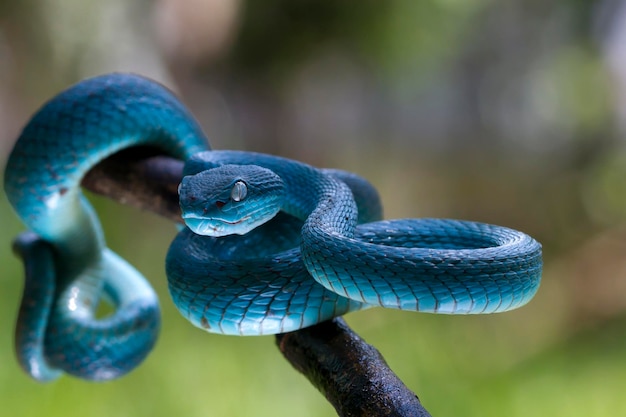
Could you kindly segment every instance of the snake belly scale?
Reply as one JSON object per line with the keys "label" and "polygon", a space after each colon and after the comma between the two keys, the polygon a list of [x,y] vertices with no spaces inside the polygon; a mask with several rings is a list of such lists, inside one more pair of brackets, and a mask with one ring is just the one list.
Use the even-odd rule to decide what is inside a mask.
{"label": "snake belly scale", "polygon": [[[170,246],[165,264],[170,294],[179,311],[197,327],[216,333],[243,335],[272,334],[296,330],[351,311],[375,306],[446,314],[473,314],[505,311],[527,304],[539,287],[542,266],[541,245],[526,234],[507,228],[480,223],[441,219],[382,220],[382,207],[376,191],[365,179],[344,171],[319,169],[291,159],[250,152],[213,150],[194,118],[170,91],[156,82],[132,74],[109,74],[81,81],[47,102],[28,122],[9,156],[4,177],[5,193],[27,230],[14,241],[14,250],[24,261],[26,280],[16,327],[16,353],[21,366],[35,379],[47,381],[66,373],[90,380],[107,380],[126,374],[143,360],[156,342],[160,320],[157,297],[145,278],[128,263],[108,249],[97,216],[79,188],[83,176],[102,159],[129,147],[146,146],[187,162],[179,190],[184,226]],[[96,308],[102,299],[116,307],[112,316],[96,318]]]}

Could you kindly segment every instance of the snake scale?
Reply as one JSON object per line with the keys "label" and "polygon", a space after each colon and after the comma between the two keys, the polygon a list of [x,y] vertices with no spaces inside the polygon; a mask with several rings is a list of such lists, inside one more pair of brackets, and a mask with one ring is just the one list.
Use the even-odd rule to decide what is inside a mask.
{"label": "snake scale", "polygon": [[[539,287],[542,267],[541,245],[526,234],[507,228],[475,222],[441,219],[382,220],[382,206],[375,188],[363,178],[345,171],[321,169],[293,160],[260,153],[213,150],[193,116],[166,87],[138,75],[114,73],[87,79],[65,90],[43,105],[25,126],[8,159],[4,176],[5,195],[28,230],[14,240],[14,251],[23,259],[26,279],[17,322],[15,344],[19,362],[28,374],[41,381],[53,380],[64,373],[91,380],[106,380],[122,376],[138,365],[153,347],[159,330],[160,316],[157,296],[142,275],[107,247],[97,216],[80,189],[81,179],[95,164],[123,149],[140,146],[157,149],[160,153],[186,161],[179,193],[184,225],[170,246],[165,263],[170,293],[177,308],[195,326],[217,334],[262,335],[293,331],[353,311],[374,306],[436,313],[459,314],[492,313],[520,307],[531,299]],[[103,300],[115,307],[113,313],[103,318],[95,316],[98,305]]]}

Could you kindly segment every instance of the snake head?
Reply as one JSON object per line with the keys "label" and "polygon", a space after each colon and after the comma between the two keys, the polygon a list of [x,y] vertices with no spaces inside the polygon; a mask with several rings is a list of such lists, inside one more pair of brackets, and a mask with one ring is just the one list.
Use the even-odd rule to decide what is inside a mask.
{"label": "snake head", "polygon": [[186,225],[196,234],[217,237],[235,234],[244,234],[271,219],[280,211],[285,191],[281,178],[272,171],[268,169],[253,165],[224,165],[191,175],[185,176],[179,186],[179,199],[182,212],[182,217]]}

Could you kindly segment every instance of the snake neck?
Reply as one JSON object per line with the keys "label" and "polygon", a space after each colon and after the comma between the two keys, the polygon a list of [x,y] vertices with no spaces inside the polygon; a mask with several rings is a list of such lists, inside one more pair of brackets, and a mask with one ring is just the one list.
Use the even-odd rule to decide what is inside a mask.
{"label": "snake neck", "polygon": [[322,225],[327,229],[342,233],[352,234],[356,223],[356,206],[350,189],[342,182],[322,173],[318,169],[292,160],[290,164],[280,163],[270,169],[277,173],[283,180],[286,190],[282,210],[287,213],[306,222]]}

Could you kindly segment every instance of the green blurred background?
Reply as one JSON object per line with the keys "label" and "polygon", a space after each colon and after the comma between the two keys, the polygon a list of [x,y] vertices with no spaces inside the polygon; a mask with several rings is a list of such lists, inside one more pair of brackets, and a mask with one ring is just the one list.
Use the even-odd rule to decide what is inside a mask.
{"label": "green blurred background", "polygon": [[[245,149],[277,154],[314,164],[352,170],[370,179],[380,190],[388,217],[448,217],[489,222],[523,230],[544,243],[545,271],[537,298],[520,310],[493,316],[440,316],[376,309],[346,316],[351,327],[383,353],[389,364],[435,416],[626,416],[626,193],[626,7],[620,0],[391,0],[387,1],[241,0],[161,0],[88,2],[83,0],[0,0],[0,165],[23,125],[42,102],[80,78],[111,71],[133,71],[155,78],[176,90],[197,116],[217,149]],[[10,251],[10,240],[23,229],[2,195],[0,204],[0,416],[331,416],[335,413],[320,394],[281,357],[272,337],[240,338],[207,334],[190,326],[174,309],[167,292],[162,260],[176,229],[165,220],[93,197],[104,224],[110,246],[146,274],[160,293],[164,323],[158,347],[138,369],[118,381],[96,384],[65,377],[48,385],[37,384],[20,371],[13,356],[12,333],[22,285],[22,267]]]}

